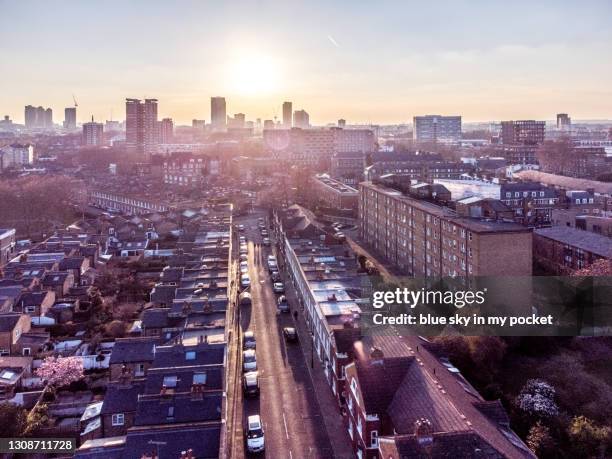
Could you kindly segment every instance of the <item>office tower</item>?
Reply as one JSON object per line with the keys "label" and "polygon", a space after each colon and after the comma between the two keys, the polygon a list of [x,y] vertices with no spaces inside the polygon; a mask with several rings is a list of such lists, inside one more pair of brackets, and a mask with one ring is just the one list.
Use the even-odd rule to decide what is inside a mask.
{"label": "office tower", "polygon": [[282,106],[283,120],[283,126],[286,128],[291,128],[292,126],[292,102],[287,101],[285,102],[284,102]]}
{"label": "office tower", "polygon": [[160,121],[160,143],[164,144],[168,144],[173,142],[174,134],[174,129],[173,120],[170,118],[165,118]]}
{"label": "office tower", "polygon": [[47,108],[44,112],[44,119],[43,126],[46,128],[52,128],[53,126],[53,119],[52,110],[51,108]]}
{"label": "office tower", "polygon": [[211,97],[211,123],[213,131],[226,131],[226,102],[224,97]]}
{"label": "office tower", "polygon": [[293,117],[293,126],[295,127],[302,128],[306,128],[310,127],[309,119],[309,115],[306,111],[302,109],[303,110],[298,110],[294,112]]}
{"label": "office tower", "polygon": [[264,130],[273,130],[275,129],[275,125],[273,120],[264,120],[263,127]]}
{"label": "office tower", "polygon": [[557,114],[557,129],[561,131],[567,132],[571,131],[571,119],[568,114],[563,113],[561,114]]}
{"label": "office tower", "polygon": [[462,123],[461,116],[425,115],[427,116],[415,116],[413,119],[413,139],[418,142],[447,143],[455,143],[461,140],[462,130]]}
{"label": "office tower", "polygon": [[63,126],[66,129],[75,129],[76,127],[76,107],[68,107],[66,108],[65,109],[65,117],[64,121]]}
{"label": "office tower", "polygon": [[153,151],[155,147],[159,142],[160,133],[157,117],[157,99],[145,99],[144,103],[137,99],[128,99],[126,101],[126,143],[129,149],[137,153],[148,157]]}
{"label": "office tower", "polygon": [[93,115],[91,121],[91,122],[84,123],[82,131],[83,135],[83,145],[90,146],[99,146],[103,144],[103,135],[104,127],[102,123],[94,122]]}
{"label": "office tower", "polygon": [[541,143],[544,141],[545,133],[545,121],[525,120],[520,120],[518,121],[502,121],[501,138],[503,144],[510,145],[516,144],[529,145],[536,145]]}
{"label": "office tower", "polygon": [[339,119],[337,123],[338,127],[344,128],[345,126],[346,128],[346,120],[344,119]]}

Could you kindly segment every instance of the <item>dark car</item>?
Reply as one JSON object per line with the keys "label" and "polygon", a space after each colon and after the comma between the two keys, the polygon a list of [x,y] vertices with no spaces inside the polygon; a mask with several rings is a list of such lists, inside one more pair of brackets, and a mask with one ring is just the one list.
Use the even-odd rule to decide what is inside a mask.
{"label": "dark car", "polygon": [[285,340],[289,342],[296,341],[297,341],[298,337],[296,329],[293,327],[284,327],[283,330],[283,334],[285,338]]}
{"label": "dark car", "polygon": [[271,276],[271,280],[274,282],[279,282],[281,281],[281,277],[278,271],[272,271]]}
{"label": "dark car", "polygon": [[277,307],[280,312],[289,312],[289,305],[285,296],[283,295],[278,298],[277,303]]}

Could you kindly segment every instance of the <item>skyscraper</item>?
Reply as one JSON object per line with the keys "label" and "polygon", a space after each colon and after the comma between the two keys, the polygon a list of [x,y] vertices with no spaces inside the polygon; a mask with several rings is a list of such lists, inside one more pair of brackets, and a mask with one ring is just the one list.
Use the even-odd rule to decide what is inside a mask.
{"label": "skyscraper", "polygon": [[213,131],[226,131],[226,102],[224,97],[211,97],[211,123]]}
{"label": "skyscraper", "polygon": [[145,99],[144,103],[137,99],[128,99],[126,101],[126,143],[129,149],[137,154],[149,156],[154,148],[159,142],[160,132],[157,117],[157,99]]}
{"label": "skyscraper", "polygon": [[458,142],[461,138],[462,133],[461,120],[461,116],[425,115],[427,116],[415,116],[413,119],[413,139],[420,142],[445,143],[453,143]]}
{"label": "skyscraper", "polygon": [[52,128],[53,124],[52,109],[50,108],[45,109],[41,106],[37,107],[31,105],[27,105],[25,109],[24,115],[26,128]]}
{"label": "skyscraper", "polygon": [[65,117],[64,121],[63,126],[66,129],[75,129],[76,127],[76,107],[68,107],[66,108],[65,109]]}
{"label": "skyscraper", "polygon": [[293,117],[293,126],[295,127],[302,128],[306,128],[310,127],[309,118],[309,114],[304,110],[298,110],[294,112]]}
{"label": "skyscraper", "polygon": [[85,123],[83,125],[83,144],[87,146],[99,146],[103,144],[103,124],[95,122],[93,116],[92,117],[91,122]]}
{"label": "skyscraper", "polygon": [[282,106],[283,120],[283,126],[286,128],[291,128],[292,126],[292,102],[287,101],[285,102],[284,102]]}
{"label": "skyscraper", "polygon": [[27,105],[26,107],[25,105],[25,127],[29,129],[33,128],[38,127],[37,122],[37,108],[31,105]]}
{"label": "skyscraper", "polygon": [[160,143],[165,144],[172,143],[174,135],[174,129],[173,120],[170,118],[163,118],[160,123]]}

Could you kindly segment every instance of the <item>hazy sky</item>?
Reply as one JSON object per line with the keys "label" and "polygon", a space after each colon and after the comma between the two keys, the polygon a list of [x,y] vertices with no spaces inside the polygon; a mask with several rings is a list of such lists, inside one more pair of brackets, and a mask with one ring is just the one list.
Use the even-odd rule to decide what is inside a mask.
{"label": "hazy sky", "polygon": [[248,119],[280,117],[283,100],[292,100],[295,109],[306,108],[315,124],[345,118],[350,122],[392,123],[409,121],[417,114],[460,114],[468,121],[526,118],[552,119],[557,112],[568,112],[574,119],[612,118],[612,0],[505,1],[335,1],[217,1],[0,0],[0,115],[9,114],[16,122],[23,122],[23,106],[30,104],[53,107],[55,123],[63,121],[63,108],[72,105],[72,93],[77,97],[79,122],[93,114],[98,120],[124,118],[124,97],[158,97],[160,114],[183,124],[194,118],[210,120],[210,95],[226,96],[229,114],[244,112]]}

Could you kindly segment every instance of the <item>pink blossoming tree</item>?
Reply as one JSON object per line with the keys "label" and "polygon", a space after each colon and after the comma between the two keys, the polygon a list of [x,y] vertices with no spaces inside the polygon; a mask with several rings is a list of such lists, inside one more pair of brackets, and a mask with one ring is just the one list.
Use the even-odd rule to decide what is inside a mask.
{"label": "pink blossoming tree", "polygon": [[41,365],[36,371],[36,375],[53,387],[59,387],[67,385],[82,378],[83,376],[83,367],[82,360],[76,357],[57,357],[51,356],[46,358]]}

